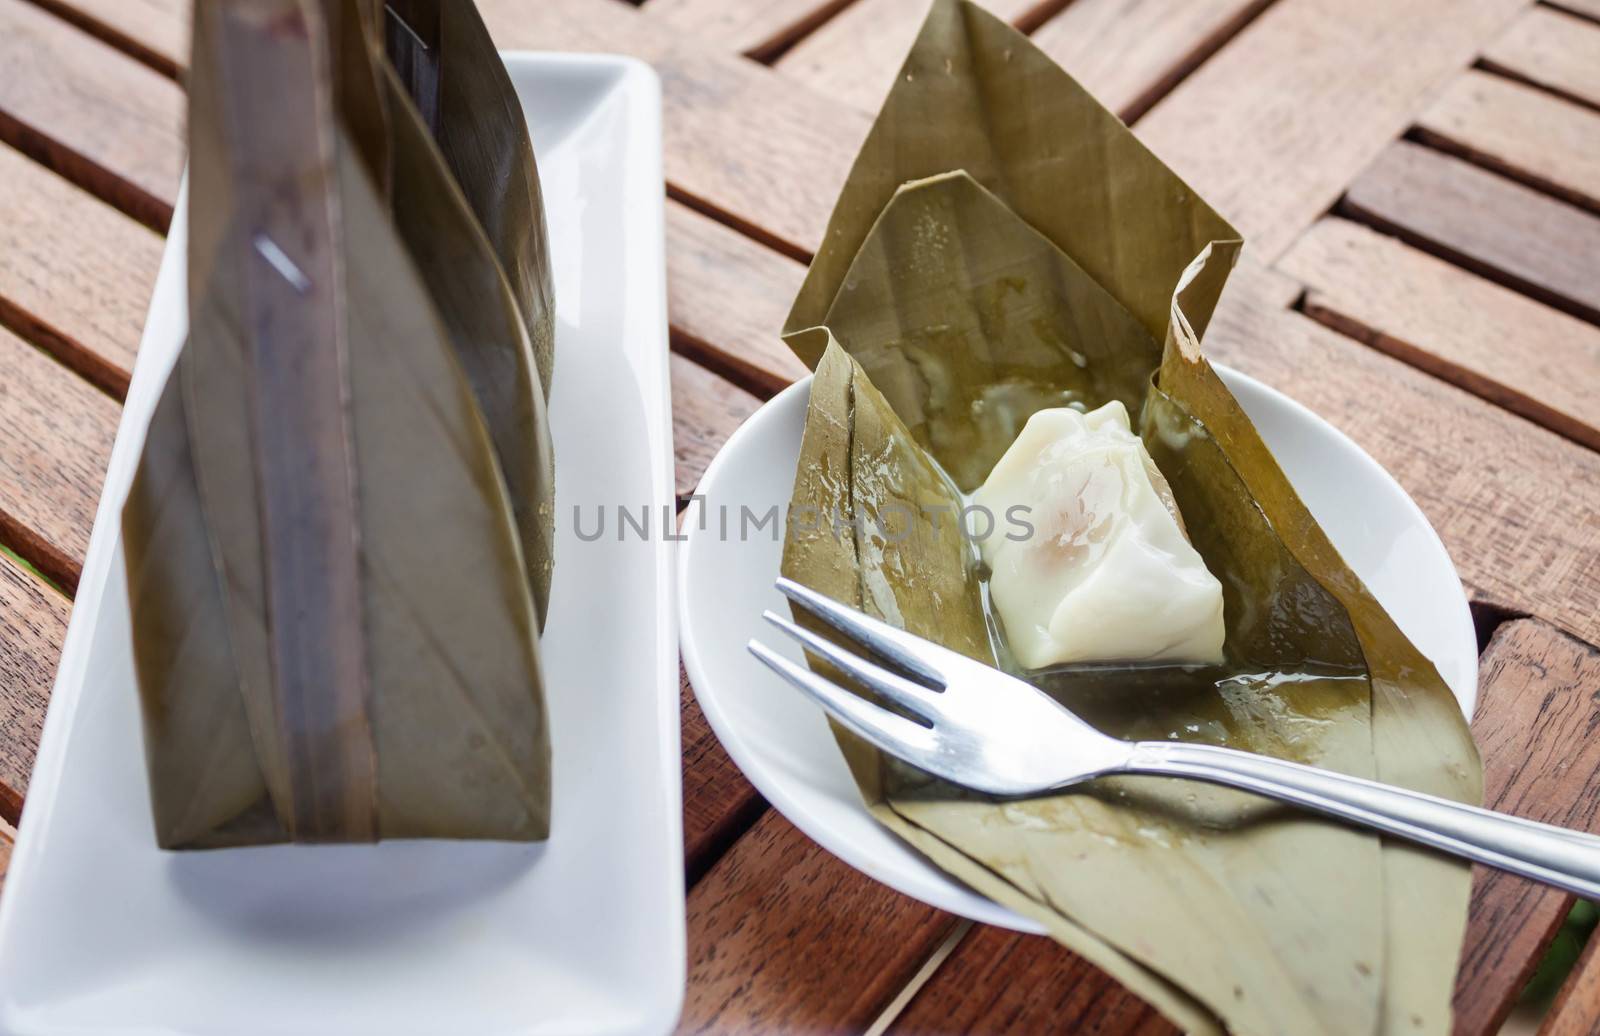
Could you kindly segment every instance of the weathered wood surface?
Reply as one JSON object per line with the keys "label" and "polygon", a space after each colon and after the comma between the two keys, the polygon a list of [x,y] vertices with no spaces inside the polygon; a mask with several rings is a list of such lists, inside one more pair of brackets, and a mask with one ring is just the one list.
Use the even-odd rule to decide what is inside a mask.
{"label": "weathered wood surface", "polygon": [[694,491],[705,469],[723,442],[759,405],[760,401],[749,393],[683,356],[675,354],[670,359],[671,386],[674,402],[673,412],[676,464],[676,492],[680,500],[688,498]]}
{"label": "weathered wood surface", "polygon": [[724,52],[743,54],[760,59],[766,59],[806,36],[850,4],[853,0],[746,0],[731,4],[724,0],[649,0],[648,15],[668,21],[674,30],[692,36],[702,45]]}
{"label": "weathered wood surface", "polygon": [[1309,287],[1302,309],[1322,323],[1380,349],[1594,449],[1600,449],[1600,397],[1592,389],[1600,380],[1600,328],[1569,316],[1369,228],[1329,217],[1299,238],[1278,267]]}
{"label": "weathered wood surface", "polygon": [[[925,0],[857,0],[779,58],[775,66],[787,76],[845,104],[867,111],[875,111],[889,90],[930,4]],[[1060,6],[1060,0],[996,0],[986,5],[997,16],[1023,25]]]}
{"label": "weathered wood surface", "polygon": [[[1576,18],[1518,0],[1276,0],[1040,0],[996,0],[995,7],[1131,116],[1140,135],[1245,229],[1252,247],[1207,341],[1214,355],[1294,395],[1349,432],[1403,482],[1442,533],[1474,596],[1541,619],[1502,627],[1485,663],[1547,692],[1590,671],[1576,660],[1600,631],[1600,472],[1594,451],[1596,334],[1596,235],[1583,208],[1596,191],[1590,138],[1594,0],[1559,0]],[[742,0],[482,0],[493,30],[506,46],[624,51],[656,63],[665,84],[670,305],[680,494],[692,489],[717,446],[753,406],[805,372],[775,337],[850,161],[925,7],[924,1]],[[0,383],[0,542],[52,567],[70,589],[116,411],[112,399],[124,389],[161,239],[111,208],[135,211],[140,192],[170,207],[182,154],[179,130],[126,137],[103,123],[109,111],[170,112],[176,87],[89,38],[0,0],[0,14],[35,23],[60,56],[66,89],[0,85],[0,118],[46,135],[0,158],[0,322],[31,344],[0,336],[17,373]],[[685,1028],[715,1032],[781,1028],[860,1032],[951,932],[951,920],[878,887],[821,851],[769,810],[728,759],[683,688],[686,859],[691,882],[691,983]],[[1148,1009],[1052,944],[974,929],[897,1019],[899,1031],[1025,1031],[1094,1025],[1111,1032],[1165,1031]],[[16,566],[0,589],[0,815],[14,815],[65,617],[62,597]],[[186,0],[37,0],[166,75],[186,60]],[[1476,919],[1511,956],[1481,964],[1483,1002],[1500,1011],[1541,942],[1548,903],[1524,926],[1480,890]],[[1563,1034],[1595,1030],[1600,966],[1595,956],[1556,1010]],[[1559,743],[1536,731],[1521,749],[1508,727],[1495,751],[1514,763]],[[1348,190],[1341,211],[1401,236],[1401,242],[1325,213]],[[1570,773],[1553,756],[1509,781]],[[52,161],[87,192],[44,170]],[[94,75],[99,57],[123,74]]]}
{"label": "weathered wood surface", "polygon": [[17,822],[36,751],[67,621],[68,605],[66,598],[4,554],[0,554],[0,687],[5,691],[0,696],[0,821]]}
{"label": "weathered wood surface", "polygon": [[1003,1036],[1058,1031],[1063,1019],[1073,1020],[1073,1031],[1108,1036],[1170,1036],[1178,1031],[1144,1002],[1110,980],[1100,970],[1046,937],[1021,935],[994,927],[977,927],[968,934],[889,1028],[890,1033],[919,1036],[936,1033],[981,1033]]}
{"label": "weathered wood surface", "polygon": [[6,430],[0,441],[0,540],[65,588],[75,587],[98,503],[99,492],[119,416],[116,402],[47,356],[0,327],[0,417]]}
{"label": "weathered wood surface", "polygon": [[[1528,818],[1600,834],[1600,721],[1600,649],[1573,639],[1540,622],[1520,619],[1498,628],[1482,659],[1479,705],[1472,729],[1485,762],[1485,801],[1490,807]],[[1477,867],[1469,923],[1456,994],[1457,1036],[1494,1036],[1573,903],[1570,895],[1497,872]]]}
{"label": "weathered wood surface", "polygon": [[690,892],[688,922],[690,952],[688,994],[679,1031],[701,1033],[783,1032],[861,1032],[879,1015],[955,923],[955,918],[889,891],[826,852],[773,811],[768,811]]}
{"label": "weathered wood surface", "polygon": [[669,310],[674,348],[717,370],[743,386],[765,397],[808,372],[777,335],[804,274],[804,266],[689,208],[669,202],[666,214]]}
{"label": "weathered wood surface", "polygon": [[177,84],[107,44],[95,40],[26,0],[0,0],[0,123],[0,138],[151,226],[164,228],[171,215],[170,191],[181,173],[183,93]]}
{"label": "weathered wood surface", "polygon": [[[1503,35],[1489,44],[1482,57],[1483,64],[1503,74],[1520,78],[1582,103],[1600,108],[1600,24],[1542,5],[1530,6]],[[1595,10],[1600,15],[1600,3]]]}
{"label": "weathered wood surface", "polygon": [[161,237],[6,146],[0,149],[0,270],[0,321],[119,399],[126,389],[163,246]]}
{"label": "weathered wood surface", "polygon": [[686,877],[693,886],[709,868],[761,815],[767,806],[725,752],[696,703],[686,673],[680,669],[680,693],[682,720],[684,824]]}
{"label": "weathered wood surface", "polygon": [[1205,340],[1212,356],[1285,391],[1335,424],[1377,459],[1412,494],[1444,541],[1467,584],[1526,613],[1543,616],[1588,641],[1600,640],[1600,551],[1600,457],[1523,419],[1322,326],[1297,312],[1261,305],[1246,291],[1229,290]]}
{"label": "weathered wood surface", "polygon": [[1144,116],[1137,127],[1142,139],[1243,232],[1255,257],[1272,262],[1335,201],[1356,174],[1413,121],[1426,100],[1444,80],[1469,63],[1524,4],[1518,0],[1279,0]]}
{"label": "weathered wood surface", "polygon": [[1600,261],[1600,218],[1525,186],[1458,159],[1412,143],[1400,142],[1389,147],[1349,188],[1340,210],[1394,233],[1438,255],[1592,323],[1600,323],[1600,279],[1593,275]]}
{"label": "weathered wood surface", "polygon": [[1033,32],[1033,41],[1126,121],[1133,122],[1269,5],[1270,0],[1075,0]]}
{"label": "weathered wood surface", "polygon": [[125,51],[166,74],[175,77],[189,58],[190,0],[31,0],[40,6]]}
{"label": "weathered wood surface", "polygon": [[796,255],[814,253],[834,199],[869,124],[868,117],[749,60],[713,51],[615,0],[479,0],[480,9],[500,47],[623,52],[651,63],[664,80],[665,171],[672,191],[742,231]]}
{"label": "weathered wood surface", "polygon": [[1600,212],[1600,112],[1580,106],[1533,87],[1481,71],[1470,71],[1455,79],[1417,121],[1419,138],[1593,212]]}

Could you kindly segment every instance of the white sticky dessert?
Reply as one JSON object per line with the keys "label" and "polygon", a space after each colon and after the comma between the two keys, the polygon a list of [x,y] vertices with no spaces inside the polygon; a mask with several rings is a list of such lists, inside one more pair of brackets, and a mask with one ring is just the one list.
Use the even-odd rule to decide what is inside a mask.
{"label": "white sticky dessert", "polygon": [[1036,412],[971,500],[993,517],[993,532],[979,540],[983,558],[991,570],[990,597],[1016,661],[1027,669],[1090,661],[1158,661],[1176,663],[1221,662],[1224,633],[1222,587],[1189,541],[1170,489],[1139,437],[1132,432],[1125,406],[1114,401],[1086,414],[1066,407]]}

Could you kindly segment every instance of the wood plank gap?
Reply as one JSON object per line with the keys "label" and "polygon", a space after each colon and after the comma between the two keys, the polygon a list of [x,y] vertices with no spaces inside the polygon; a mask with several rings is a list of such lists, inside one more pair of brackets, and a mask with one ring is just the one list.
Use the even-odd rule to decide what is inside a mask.
{"label": "wood plank gap", "polygon": [[1580,95],[1563,89],[1557,86],[1534,79],[1510,67],[1501,64],[1488,57],[1481,57],[1474,62],[1472,67],[1476,70],[1529,87],[1555,98],[1600,113],[1600,104]]}
{"label": "wood plank gap", "polygon": [[784,26],[769,38],[744,50],[742,55],[764,65],[771,65],[802,39],[835,17],[857,0],[831,0],[827,4],[808,12],[794,23]]}
{"label": "wood plank gap", "polygon": [[1464,253],[1426,235],[1415,232],[1372,211],[1344,196],[1335,205],[1330,213],[1398,238],[1403,242],[1534,300],[1600,327],[1600,310],[1551,291],[1540,284],[1515,275]]}
{"label": "wood plank gap", "polygon": [[777,383],[775,379],[761,370],[739,363],[735,357],[711,343],[672,327],[669,336],[672,351],[709,370],[764,402],[786,387],[788,383]]}
{"label": "wood plank gap", "polygon": [[171,221],[173,210],[170,204],[54,139],[0,110],[0,140],[155,231],[164,235]]}
{"label": "wood plank gap", "polygon": [[1026,35],[1030,35],[1052,18],[1068,7],[1075,0],[1042,0],[1034,6],[1013,16],[1010,23],[1019,31]]}
{"label": "wood plank gap", "polygon": [[1474,626],[1480,657],[1486,652],[1496,632],[1507,623],[1532,617],[1527,612],[1472,594],[1469,598],[1469,610]]}
{"label": "wood plank gap", "polygon": [[120,403],[125,401],[131,373],[85,346],[44,319],[23,309],[4,296],[0,296],[0,328],[5,328],[77,374]]}
{"label": "wood plank gap", "polygon": [[1236,16],[1219,26],[1208,36],[1203,37],[1170,68],[1118,112],[1119,117],[1131,127],[1145,114],[1180,85],[1190,75],[1264,14],[1277,0],[1257,0],[1240,10]]}
{"label": "wood plank gap", "polygon": [[[0,543],[6,544],[8,550],[31,566],[68,597],[75,596],[80,574],[79,562],[44,537],[36,533],[21,519],[4,509],[0,509]],[[0,793],[0,811],[3,811],[3,793]]]}
{"label": "wood plank gap", "polygon": [[685,881],[687,889],[693,890],[716,863],[748,832],[755,826],[771,808],[764,798],[757,796],[739,805],[737,809],[725,815],[721,823],[715,827],[705,840],[685,855]]}
{"label": "wood plank gap", "polygon": [[901,991],[865,1032],[862,1036],[883,1036],[903,1012],[918,992],[933,976],[976,925],[971,919],[962,918],[939,945],[934,948],[920,969],[914,974]]}
{"label": "wood plank gap", "polygon": [[1600,26],[1600,3],[1595,0],[1542,0],[1537,6],[1551,8]]}
{"label": "wood plank gap", "polygon": [[811,252],[755,225],[710,202],[669,183],[667,189],[668,198],[704,215],[785,256],[808,265],[813,257]]}
{"label": "wood plank gap", "polygon": [[0,541],[0,566],[8,562],[27,573],[27,575],[45,586],[69,606],[73,596],[29,562],[7,543]]}
{"label": "wood plank gap", "polygon": [[1323,326],[1402,361],[1412,367],[1456,386],[1490,403],[1508,410],[1584,447],[1600,451],[1600,431],[1575,419],[1512,387],[1364,323],[1321,301],[1321,296],[1309,291],[1301,295],[1294,308]]}
{"label": "wood plank gap", "polygon": [[178,62],[129,35],[82,11],[64,0],[29,0],[34,4],[121,51],[169,78],[181,80],[182,70]]}
{"label": "wood plank gap", "polygon": [[1600,216],[1600,194],[1592,196],[1559,183],[1480,150],[1449,136],[1423,126],[1411,126],[1403,136],[1405,140],[1453,157],[1517,183],[1546,196]]}

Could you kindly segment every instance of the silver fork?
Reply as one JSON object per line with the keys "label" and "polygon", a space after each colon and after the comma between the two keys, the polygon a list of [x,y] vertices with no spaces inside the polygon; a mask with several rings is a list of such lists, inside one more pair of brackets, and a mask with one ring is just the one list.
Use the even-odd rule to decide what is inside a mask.
{"label": "silver fork", "polygon": [[865,687],[924,721],[919,723],[881,707],[752,640],[749,650],[849,730],[883,751],[950,782],[998,797],[1034,796],[1108,774],[1139,774],[1187,778],[1240,788],[1545,883],[1591,899],[1600,899],[1600,838],[1318,768],[1216,746],[1175,742],[1128,742],[1104,735],[1030,684],[857,611],[785,578],[777,588],[798,606],[886,664],[866,659],[767,610],[765,619]]}

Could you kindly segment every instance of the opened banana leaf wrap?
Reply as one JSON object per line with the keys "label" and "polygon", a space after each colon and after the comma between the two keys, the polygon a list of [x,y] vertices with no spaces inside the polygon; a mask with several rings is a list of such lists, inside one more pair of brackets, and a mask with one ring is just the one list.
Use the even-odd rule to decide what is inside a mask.
{"label": "opened banana leaf wrap", "polygon": [[[786,341],[815,369],[783,563],[785,575],[970,656],[1018,672],[985,605],[981,565],[952,518],[1038,408],[1122,401],[1173,493],[1193,544],[1224,588],[1225,660],[1220,666],[1133,668],[1108,664],[1020,674],[1116,736],[1223,743],[1471,802],[1481,797],[1481,765],[1452,693],[1331,546],[1198,346],[1242,245],[1239,235],[1083,89],[1020,34],[969,2],[937,0],[854,166],[785,328]],[[1127,985],[1188,1031],[1265,1034],[1446,1033],[1470,877],[1466,866],[1229,789],[1165,778],[1107,778],[1046,798],[1002,802],[956,788],[893,760],[836,727],[840,746],[873,814],[951,875],[1029,918]]]}
{"label": "opened banana leaf wrap", "polygon": [[[122,519],[156,839],[168,849],[429,837],[534,840],[547,837],[550,819],[550,747],[538,643],[552,570],[553,462],[545,409],[553,318],[543,216],[526,124],[506,73],[471,3],[380,4],[374,0],[198,0],[191,79],[188,256],[189,335],[156,408]],[[431,39],[431,123],[384,49],[399,30]]]}

